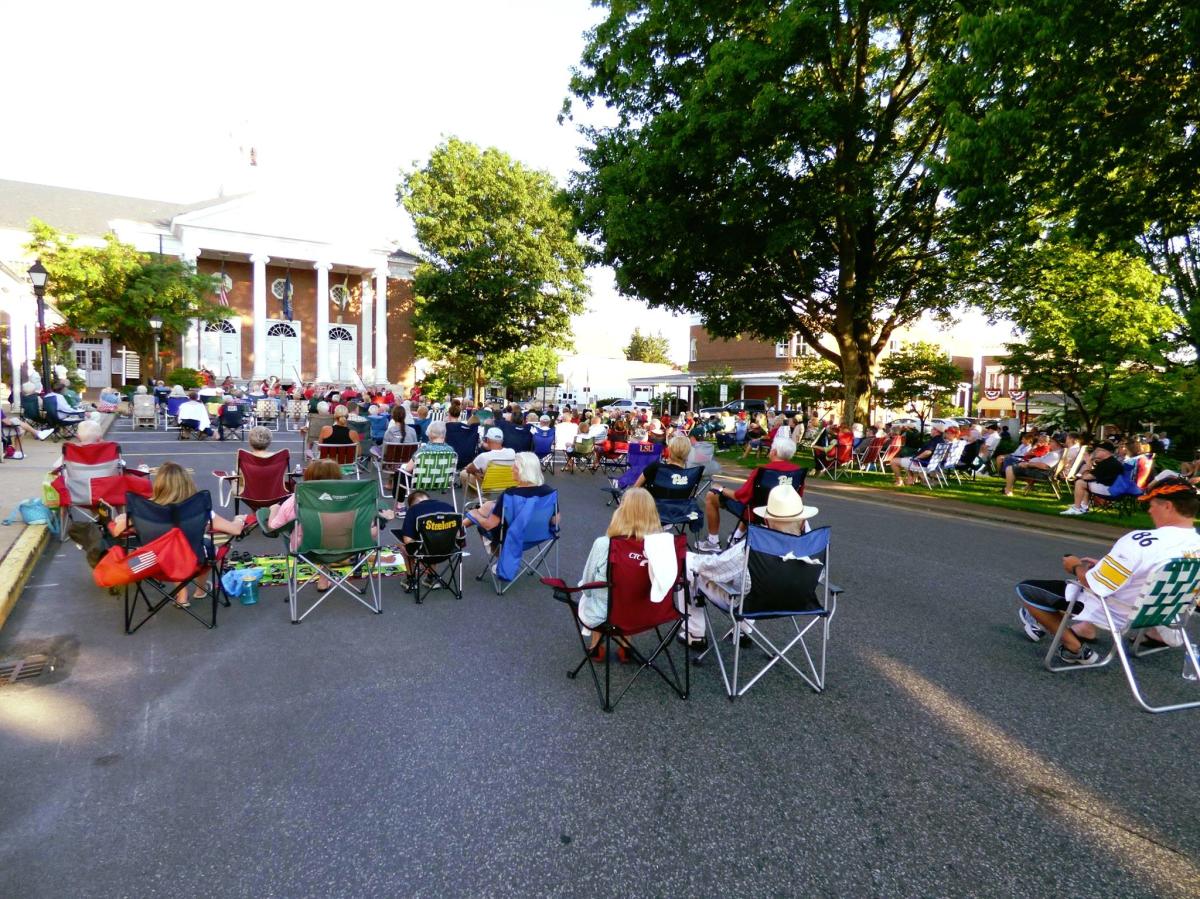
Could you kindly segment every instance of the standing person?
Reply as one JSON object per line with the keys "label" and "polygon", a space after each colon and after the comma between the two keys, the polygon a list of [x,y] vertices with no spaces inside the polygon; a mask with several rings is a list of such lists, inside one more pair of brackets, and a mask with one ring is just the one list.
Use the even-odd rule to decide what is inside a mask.
{"label": "standing person", "polygon": [[[1100,560],[1072,555],[1063,556],[1063,570],[1077,580],[1027,580],[1017,585],[1020,621],[1027,636],[1036,643],[1048,632],[1056,632],[1070,601],[1077,604],[1073,623],[1064,633],[1057,659],[1062,663],[1085,666],[1101,663],[1102,657],[1082,641],[1094,639],[1097,627],[1108,628],[1099,598],[1104,598],[1118,628],[1124,628],[1151,573],[1162,564],[1174,558],[1200,556],[1200,537],[1195,528],[1195,519],[1200,512],[1200,497],[1193,486],[1180,477],[1165,477],[1154,483],[1139,499],[1145,505],[1155,528],[1125,534]],[[1176,632],[1157,628],[1148,637],[1162,644],[1177,645],[1182,641]]]}

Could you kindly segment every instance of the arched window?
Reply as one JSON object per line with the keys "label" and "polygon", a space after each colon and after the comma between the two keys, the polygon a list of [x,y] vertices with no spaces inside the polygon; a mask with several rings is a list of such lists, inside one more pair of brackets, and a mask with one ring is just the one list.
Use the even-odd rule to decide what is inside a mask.
{"label": "arched window", "polygon": [[216,332],[216,333],[235,334],[236,330],[231,322],[223,319],[221,320],[207,323],[204,330],[211,333]]}
{"label": "arched window", "polygon": [[329,329],[329,340],[353,341],[354,339],[350,332],[344,328],[335,326]]}
{"label": "arched window", "polygon": [[276,323],[269,328],[266,336],[296,337],[297,333],[291,325],[284,323]]}

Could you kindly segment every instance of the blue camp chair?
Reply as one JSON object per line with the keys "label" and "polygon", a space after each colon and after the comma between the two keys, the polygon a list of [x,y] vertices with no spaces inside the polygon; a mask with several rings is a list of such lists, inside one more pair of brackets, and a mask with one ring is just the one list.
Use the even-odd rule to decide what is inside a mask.
{"label": "blue camp chair", "polygon": [[[504,495],[498,543],[499,550],[494,559],[485,552],[485,567],[475,579],[481,582],[485,574],[491,573],[494,590],[502,596],[523,573],[536,577],[557,577],[559,565],[558,543],[559,527],[552,520],[558,516],[558,496],[556,490],[544,496],[526,497],[509,491]],[[553,566],[548,558],[553,550]]]}

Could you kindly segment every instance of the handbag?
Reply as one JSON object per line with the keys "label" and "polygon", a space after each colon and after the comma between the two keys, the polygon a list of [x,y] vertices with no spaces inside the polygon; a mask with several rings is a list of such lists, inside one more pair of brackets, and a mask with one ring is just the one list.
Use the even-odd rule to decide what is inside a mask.
{"label": "handbag", "polygon": [[93,579],[98,586],[108,588],[122,586],[149,578],[175,583],[180,583],[192,577],[197,571],[198,561],[183,531],[178,528],[172,528],[163,535],[148,543],[127,552],[123,546],[114,546],[103,556],[93,571]]}

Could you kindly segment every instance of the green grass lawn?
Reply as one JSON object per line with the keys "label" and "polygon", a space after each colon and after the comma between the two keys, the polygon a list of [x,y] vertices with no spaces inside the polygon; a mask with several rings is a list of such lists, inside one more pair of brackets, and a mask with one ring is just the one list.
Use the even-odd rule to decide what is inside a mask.
{"label": "green grass lawn", "polygon": [[[1023,494],[1024,485],[1018,482],[1013,498],[1003,496],[1003,481],[998,477],[979,476],[972,482],[964,476],[961,486],[950,476],[950,487],[939,487],[931,491],[922,484],[911,487],[895,487],[891,474],[856,473],[840,476],[839,482],[891,491],[930,496],[1057,516],[1072,503],[1072,497],[1060,487],[1061,499],[1056,500],[1048,485],[1039,482],[1028,495]],[[1098,521],[1126,528],[1153,528],[1149,515],[1140,509],[1131,516],[1121,518],[1112,511],[1093,512],[1080,518],[1086,521]],[[723,451],[716,454],[722,461],[750,467],[765,461],[764,456],[741,458],[741,448],[735,450]],[[797,453],[796,462],[812,468],[813,458],[810,450],[802,449]],[[830,483],[828,478],[820,478],[816,481]]]}

